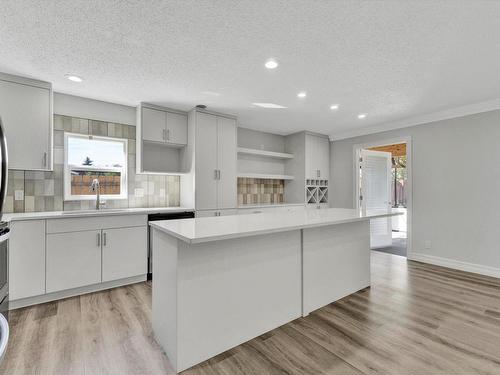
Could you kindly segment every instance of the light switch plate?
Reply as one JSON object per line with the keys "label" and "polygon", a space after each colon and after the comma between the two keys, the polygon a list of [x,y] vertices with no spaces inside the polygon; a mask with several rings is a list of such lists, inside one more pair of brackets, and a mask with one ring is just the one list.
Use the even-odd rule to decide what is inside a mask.
{"label": "light switch plate", "polygon": [[18,201],[24,200],[24,191],[22,190],[15,190],[15,194],[14,198],[17,202]]}

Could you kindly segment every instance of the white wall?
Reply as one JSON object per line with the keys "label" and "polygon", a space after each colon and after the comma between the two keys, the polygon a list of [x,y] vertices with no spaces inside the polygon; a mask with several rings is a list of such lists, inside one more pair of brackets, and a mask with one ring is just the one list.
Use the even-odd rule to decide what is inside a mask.
{"label": "white wall", "polygon": [[[412,139],[413,177],[413,259],[500,277],[500,247],[498,237],[500,222],[500,205],[497,197],[500,190],[500,111],[493,111],[380,133],[332,142],[331,153],[331,168],[330,199],[332,207],[353,207],[353,145],[410,135]],[[431,247],[426,250],[425,241],[430,241]]]}
{"label": "white wall", "polygon": [[254,130],[240,127],[238,127],[237,132],[238,146],[240,147],[258,149],[263,149],[269,151],[281,152],[285,152],[285,137],[280,135],[264,132]]}
{"label": "white wall", "polygon": [[133,107],[81,97],[59,93],[54,93],[54,113],[56,114],[104,121],[130,125],[136,125],[136,109]]}

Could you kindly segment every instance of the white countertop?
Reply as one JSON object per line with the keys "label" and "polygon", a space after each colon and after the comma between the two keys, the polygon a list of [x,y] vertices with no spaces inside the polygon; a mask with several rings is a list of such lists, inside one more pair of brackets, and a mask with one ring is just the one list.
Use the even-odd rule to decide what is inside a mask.
{"label": "white countertop", "polygon": [[150,222],[151,226],[190,244],[272,233],[309,228],[330,225],[348,223],[390,216],[401,215],[390,210],[363,212],[359,210],[351,209],[330,208],[328,209],[305,209],[297,212],[279,213],[265,213],[250,215],[236,215],[188,219]]}
{"label": "white countertop", "polygon": [[7,222],[14,221],[28,220],[47,219],[69,218],[80,217],[105,216],[119,215],[140,214],[167,213],[171,213],[189,211],[195,211],[191,208],[179,207],[154,207],[152,208],[136,208],[114,209],[88,210],[62,211],[29,212],[25,213],[17,213],[3,214],[2,220]]}
{"label": "white countertop", "polygon": [[271,207],[269,208],[281,207],[296,206],[300,206],[305,207],[305,203],[261,203],[259,204],[246,204],[240,205],[239,204],[238,209],[249,209],[264,208]]}

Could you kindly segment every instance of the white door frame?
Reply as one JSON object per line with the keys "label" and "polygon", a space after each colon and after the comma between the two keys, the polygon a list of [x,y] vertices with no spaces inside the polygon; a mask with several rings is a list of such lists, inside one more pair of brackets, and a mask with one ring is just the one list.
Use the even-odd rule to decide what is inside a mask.
{"label": "white door frame", "polygon": [[407,197],[407,259],[412,259],[412,228],[413,194],[412,169],[412,143],[411,136],[403,136],[401,137],[393,138],[353,145],[353,158],[354,162],[353,179],[354,192],[353,199],[353,207],[359,210],[359,188],[360,190],[359,181],[360,155],[361,149],[405,143],[406,147],[407,165],[406,164],[407,180],[407,187],[406,191]]}

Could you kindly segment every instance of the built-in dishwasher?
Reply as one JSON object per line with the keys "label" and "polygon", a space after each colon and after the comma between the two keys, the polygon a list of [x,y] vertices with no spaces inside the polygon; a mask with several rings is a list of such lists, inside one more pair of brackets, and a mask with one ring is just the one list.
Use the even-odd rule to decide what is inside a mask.
{"label": "built-in dishwasher", "polygon": [[[195,217],[194,211],[181,211],[183,212],[161,213],[148,214],[148,222],[154,221],[169,220],[173,220],[193,218]],[[152,232],[150,227],[148,225],[148,279],[151,280],[152,278]]]}

